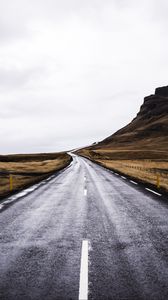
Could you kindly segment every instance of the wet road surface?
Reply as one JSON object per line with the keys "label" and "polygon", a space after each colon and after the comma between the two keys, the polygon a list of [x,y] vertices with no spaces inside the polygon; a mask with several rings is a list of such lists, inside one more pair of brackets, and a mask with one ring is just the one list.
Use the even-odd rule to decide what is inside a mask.
{"label": "wet road surface", "polygon": [[[24,197],[15,200],[1,207],[0,214],[0,299],[6,300],[55,300],[82,299],[80,294],[81,284],[88,285],[86,293],[88,299],[103,300],[109,299],[120,300],[137,300],[141,299],[156,300],[168,299],[168,205],[162,198],[144,190],[126,179],[122,178],[83,158],[74,155],[72,165]],[[87,250],[81,249],[84,241]],[[81,271],[83,261],[83,272]]]}

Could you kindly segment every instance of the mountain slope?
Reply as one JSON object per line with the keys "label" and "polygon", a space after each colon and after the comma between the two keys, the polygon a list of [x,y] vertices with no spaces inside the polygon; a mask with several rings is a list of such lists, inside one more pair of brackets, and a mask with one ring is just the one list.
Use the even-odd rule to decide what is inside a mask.
{"label": "mountain slope", "polygon": [[167,87],[156,88],[155,94],[144,98],[144,102],[141,107],[136,117],[126,126],[107,138],[95,145],[90,146],[77,151],[78,154],[84,156],[101,165],[112,170],[128,176],[133,179],[142,182],[155,189],[159,191],[168,192],[168,85]]}
{"label": "mountain slope", "polygon": [[144,98],[144,102],[140,109],[140,110],[136,117],[129,124],[101,142],[92,148],[98,149],[99,148],[116,148],[141,149],[142,147],[146,149],[154,149],[152,148],[163,150],[168,150],[168,85],[167,87],[157,88],[154,95],[149,96]]}
{"label": "mountain slope", "polygon": [[159,88],[155,89],[155,94],[144,98],[144,102],[141,107],[137,115],[128,125],[117,131],[117,132],[98,143],[89,147],[84,148],[78,151],[79,154],[85,155],[87,151],[92,151],[92,157],[97,158],[101,157],[111,159],[168,159],[168,86]]}

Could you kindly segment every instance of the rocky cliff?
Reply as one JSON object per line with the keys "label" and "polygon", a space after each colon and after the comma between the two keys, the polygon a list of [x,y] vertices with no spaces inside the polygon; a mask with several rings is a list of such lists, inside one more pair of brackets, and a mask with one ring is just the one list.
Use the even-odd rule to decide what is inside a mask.
{"label": "rocky cliff", "polygon": [[161,149],[168,150],[168,86],[164,87],[156,88],[155,94],[144,98],[144,102],[139,111],[136,117],[126,126],[104,140],[96,145],[94,148],[104,147],[107,148],[122,148],[124,147],[132,149],[149,148],[156,147],[157,149]]}

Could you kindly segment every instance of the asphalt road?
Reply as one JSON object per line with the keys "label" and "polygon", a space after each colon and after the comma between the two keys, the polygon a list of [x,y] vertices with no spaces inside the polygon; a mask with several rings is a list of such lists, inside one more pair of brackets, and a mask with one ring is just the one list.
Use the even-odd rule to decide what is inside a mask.
{"label": "asphalt road", "polygon": [[168,205],[164,199],[145,190],[127,180],[109,172],[101,167],[85,159],[75,156],[70,167],[61,172],[49,181],[44,183],[39,187],[29,194],[10,202],[2,204],[0,212],[0,300],[23,300],[57,300],[79,299],[82,244],[84,240],[88,242],[88,299],[102,300],[111,299],[117,300],[134,299],[157,300],[168,299]]}

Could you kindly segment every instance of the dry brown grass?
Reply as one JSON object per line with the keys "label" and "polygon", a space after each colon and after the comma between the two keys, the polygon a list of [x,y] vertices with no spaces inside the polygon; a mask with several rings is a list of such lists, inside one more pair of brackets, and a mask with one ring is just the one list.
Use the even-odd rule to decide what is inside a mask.
{"label": "dry brown grass", "polygon": [[162,162],[158,161],[132,160],[133,161],[128,160],[124,160],[120,161],[116,160],[117,161],[98,160],[99,163],[110,169],[114,169],[126,175],[128,175],[136,179],[138,179],[144,182],[150,183],[157,186],[157,175],[159,175],[160,181],[160,187],[168,191],[168,161]]}
{"label": "dry brown grass", "polygon": [[0,162],[0,170],[2,171],[21,172],[26,172],[30,173],[33,172],[37,173],[38,172],[42,174],[48,173],[58,169],[62,167],[66,161],[66,159],[64,158],[58,158],[54,160],[35,161],[27,162]]}
{"label": "dry brown grass", "polygon": [[[12,175],[13,183],[13,192],[18,191],[43,179],[49,176],[53,172],[55,172],[65,167],[70,163],[71,159],[69,155],[65,153],[61,154],[56,154],[54,159],[53,153],[50,160],[50,154],[44,156],[42,161],[40,154],[33,157],[33,155],[21,156],[16,155],[10,156],[3,156],[1,160],[13,160],[11,161],[0,161],[0,171],[3,172],[3,171],[7,172],[20,173]],[[0,199],[10,194],[9,186],[10,188],[9,179],[9,175],[3,175],[3,173],[0,177]],[[19,174],[23,173],[23,175]]]}
{"label": "dry brown grass", "polygon": [[[168,159],[162,159],[162,152],[151,151],[145,154],[143,151],[132,151],[134,152],[129,151],[129,155],[127,151],[118,151],[120,152],[105,150],[101,150],[91,151],[86,149],[79,153],[85,156],[98,163],[110,169],[118,171],[126,175],[128,175],[135,179],[138,179],[143,182],[151,184],[157,186],[157,175],[159,175],[160,181],[160,188],[168,192]],[[160,157],[160,159],[151,159],[151,157]],[[128,155],[133,158],[131,159],[127,159]],[[115,157],[121,157],[121,159],[115,159]],[[142,158],[145,156],[149,158],[146,159]],[[139,157],[139,159],[134,159],[134,157]]]}
{"label": "dry brown grass", "polygon": [[168,160],[168,151],[162,150],[157,150],[153,148],[155,150],[149,149],[120,149],[122,148],[114,149],[107,149],[101,148],[103,149],[98,149],[92,150],[88,149],[84,149],[77,151],[77,153],[91,157],[95,159],[117,160],[137,160],[141,159],[146,160]]}

